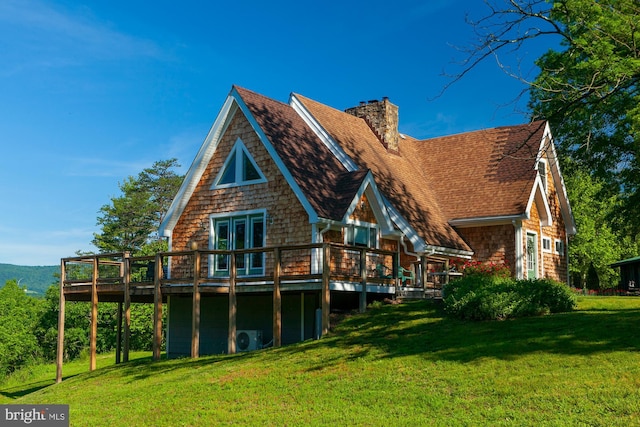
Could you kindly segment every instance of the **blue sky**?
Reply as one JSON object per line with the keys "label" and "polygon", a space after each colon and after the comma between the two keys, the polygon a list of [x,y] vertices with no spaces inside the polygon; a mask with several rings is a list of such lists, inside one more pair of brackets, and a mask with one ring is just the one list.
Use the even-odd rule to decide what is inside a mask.
{"label": "blue sky", "polygon": [[[454,46],[468,46],[473,40],[472,28],[465,22],[465,14],[477,19],[489,11],[483,1],[410,0],[353,2],[328,0],[321,2],[283,1],[144,1],[98,0],[86,5],[64,0],[1,0],[0,7],[0,134],[3,157],[0,169],[0,262],[22,265],[54,265],[77,250],[96,250],[91,244],[99,208],[119,193],[118,183],[160,159],[177,158],[186,172],[233,83],[285,102],[293,91],[342,110],[362,101],[387,97],[399,107],[401,132],[422,138],[527,121],[521,112],[527,103],[512,104],[524,86],[501,71],[491,59],[435,99],[449,79],[442,74],[461,71],[455,62],[465,58]],[[538,44],[510,59],[526,72],[536,74],[531,62],[549,47]]]}

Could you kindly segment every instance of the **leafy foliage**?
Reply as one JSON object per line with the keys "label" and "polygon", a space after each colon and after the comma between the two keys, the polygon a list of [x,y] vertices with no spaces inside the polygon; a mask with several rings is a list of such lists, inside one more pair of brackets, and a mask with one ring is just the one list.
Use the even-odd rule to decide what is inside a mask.
{"label": "leafy foliage", "polygon": [[634,255],[638,249],[638,244],[628,237],[624,236],[623,232],[613,228],[612,223],[622,203],[620,196],[608,192],[606,183],[602,179],[594,178],[587,172],[578,169],[573,171],[566,178],[568,194],[572,205],[576,225],[579,231],[572,239],[569,254],[569,260],[570,272],[573,278],[572,285],[579,288],[600,289],[612,288],[618,285],[618,272],[608,266],[621,258]]}
{"label": "leafy foliage", "polygon": [[571,311],[576,303],[576,298],[572,291],[566,285],[547,279],[518,280],[482,274],[473,274],[454,281],[445,286],[444,292],[446,296],[444,300],[446,312],[455,317],[472,320],[493,320],[532,316],[553,313]]}
{"label": "leafy foliage", "polygon": [[176,159],[155,162],[151,168],[144,169],[137,177],[128,177],[120,186],[123,195],[111,198],[111,204],[101,206],[97,223],[101,228],[101,233],[95,233],[92,243],[104,253],[129,251],[135,253],[145,245],[157,239],[157,230],[165,215],[175,194],[182,182],[182,177],[172,172],[173,168],[180,167]]}
{"label": "leafy foliage", "polygon": [[[640,3],[636,0],[486,0],[490,13],[472,23],[478,40],[467,48],[463,71],[454,76],[455,83],[487,58],[494,57],[503,71],[525,83],[530,99],[529,106],[531,119],[548,119],[553,132],[578,227],[578,236],[571,244],[572,270],[583,287],[588,269],[593,265],[594,286],[609,287],[615,283],[615,273],[606,266],[620,256],[637,256],[639,248],[636,242],[640,233],[640,217],[636,213],[640,198],[640,22]],[[533,78],[521,69],[519,55],[526,54],[528,41],[542,38],[558,47],[549,50],[535,61],[539,71]],[[583,201],[581,191],[585,188],[589,191]]]}
{"label": "leafy foliage", "polygon": [[0,378],[28,364],[40,359],[41,355],[41,350],[35,334],[38,319],[43,309],[42,301],[28,296],[23,288],[19,287],[15,280],[9,280],[0,291],[0,337]]}

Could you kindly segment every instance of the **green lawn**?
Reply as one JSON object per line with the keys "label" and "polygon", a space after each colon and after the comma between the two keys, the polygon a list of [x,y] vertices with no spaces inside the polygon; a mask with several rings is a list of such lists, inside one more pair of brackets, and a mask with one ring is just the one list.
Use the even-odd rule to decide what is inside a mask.
{"label": "green lawn", "polygon": [[439,305],[429,301],[381,307],[345,320],[325,339],[279,348],[235,355],[152,362],[146,356],[118,366],[112,365],[113,354],[99,360],[97,371],[87,372],[88,362],[65,365],[65,381],[52,386],[56,368],[48,368],[0,386],[0,403],[69,403],[71,426],[197,426],[235,424],[248,425],[461,425],[539,425],[562,426],[574,425],[619,426],[640,425],[640,299],[628,297],[580,297],[577,312],[501,322],[464,322],[445,318]]}

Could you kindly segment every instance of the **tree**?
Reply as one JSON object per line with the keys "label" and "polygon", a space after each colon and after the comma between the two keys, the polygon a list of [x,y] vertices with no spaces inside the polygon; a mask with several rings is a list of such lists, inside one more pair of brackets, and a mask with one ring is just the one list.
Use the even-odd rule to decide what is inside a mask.
{"label": "tree", "polygon": [[[529,106],[532,121],[541,118],[549,120],[565,175],[567,183],[579,233],[572,243],[574,247],[571,261],[584,280],[588,267],[592,263],[601,283],[610,283],[612,273],[605,264],[618,254],[638,249],[635,241],[640,232],[640,217],[635,212],[640,201],[640,5],[637,0],[486,0],[490,12],[484,17],[471,23],[478,40],[467,49],[463,70],[454,77],[452,83],[462,78],[487,58],[494,57],[503,71],[523,82],[530,97]],[[531,40],[543,38],[558,48],[550,49],[534,62],[540,71],[532,78],[520,69],[520,55]],[[586,184],[593,192],[585,200],[580,190]]]}
{"label": "tree", "polygon": [[25,288],[19,286],[15,280],[9,280],[0,291],[0,339],[0,378],[20,368],[41,358],[41,352],[35,331],[42,308],[41,300],[27,296]]}
{"label": "tree", "polygon": [[111,204],[103,205],[99,212],[97,223],[101,228],[101,233],[94,233],[93,244],[103,252],[122,252],[126,251],[137,252],[144,246],[158,239],[157,231],[182,181],[182,177],[176,174],[172,169],[180,166],[175,159],[154,162],[151,168],[144,169],[137,177],[129,177],[119,186],[122,193],[119,197],[111,197]]}
{"label": "tree", "polygon": [[568,175],[566,183],[576,222],[579,233],[572,238],[569,253],[569,264],[574,287],[585,288],[589,277],[597,277],[598,288],[610,288],[618,285],[618,274],[609,265],[620,259],[625,255],[624,242],[610,226],[610,219],[620,204],[620,198],[616,195],[610,196],[602,180],[595,179],[585,171],[577,170]]}

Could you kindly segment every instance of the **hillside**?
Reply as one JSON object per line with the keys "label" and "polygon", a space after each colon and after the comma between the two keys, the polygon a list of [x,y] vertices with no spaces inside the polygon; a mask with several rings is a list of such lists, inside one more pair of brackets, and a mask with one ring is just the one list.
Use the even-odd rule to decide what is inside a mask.
{"label": "hillside", "polygon": [[15,279],[19,282],[20,286],[26,287],[29,292],[34,295],[43,296],[48,288],[53,284],[58,282],[58,278],[53,275],[59,274],[60,266],[21,266],[9,264],[4,264],[0,263],[0,287],[4,286],[7,280]]}
{"label": "hillside", "polygon": [[596,425],[619,426],[640,425],[640,335],[634,333],[640,320],[640,299],[629,297],[580,297],[578,312],[507,321],[465,322],[445,318],[439,304],[430,301],[384,306],[345,319],[326,339],[248,353],[152,362],[148,358],[110,367],[112,356],[99,358],[98,371],[78,373],[78,364],[65,367],[65,381],[52,386],[55,370],[52,366],[47,381],[16,379],[13,386],[0,386],[0,403],[70,404],[71,426],[200,426],[233,424],[246,425],[366,425],[370,426],[413,425],[449,426],[454,425]]}

